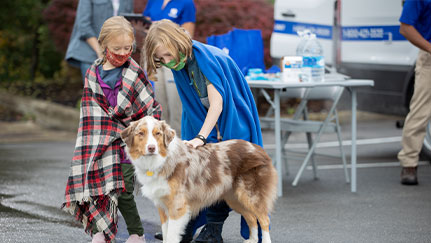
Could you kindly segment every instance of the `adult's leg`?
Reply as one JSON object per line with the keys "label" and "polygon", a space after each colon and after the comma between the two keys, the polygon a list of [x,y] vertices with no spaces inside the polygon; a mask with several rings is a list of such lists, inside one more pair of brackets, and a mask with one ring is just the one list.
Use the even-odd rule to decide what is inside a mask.
{"label": "adult's leg", "polygon": [[166,87],[165,72],[163,69],[164,67],[158,69],[156,75],[157,81],[154,82],[155,98],[160,105],[162,106],[163,110],[161,119],[166,121],[169,122],[170,112],[168,102],[168,95],[166,91]]}
{"label": "adult's leg", "polygon": [[431,54],[421,51],[420,50],[416,64],[415,75],[414,93],[410,105],[410,110],[405,121],[402,138],[402,150],[399,152],[398,157],[403,168],[402,177],[411,178],[411,180],[407,180],[405,184],[417,184],[417,181],[415,181],[417,164],[418,164],[419,154],[422,147],[426,131],[426,126],[431,117],[430,106],[431,108]]}
{"label": "adult's leg", "polygon": [[92,64],[93,63],[81,62],[80,65],[81,75],[82,73],[83,85],[85,82],[85,76],[88,69]]}
{"label": "adult's leg", "polygon": [[162,70],[164,74],[165,82],[165,88],[167,96],[167,103],[169,111],[169,118],[168,122],[173,129],[178,133],[176,134],[181,134],[181,128],[182,108],[182,104],[175,84],[174,81],[173,75],[171,70],[163,66]]}

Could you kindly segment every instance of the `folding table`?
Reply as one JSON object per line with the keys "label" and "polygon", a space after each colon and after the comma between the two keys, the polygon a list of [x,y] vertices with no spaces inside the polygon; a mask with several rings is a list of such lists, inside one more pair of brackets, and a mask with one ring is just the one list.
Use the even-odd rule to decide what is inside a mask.
{"label": "folding table", "polygon": [[351,94],[351,141],[352,139],[351,148],[351,192],[356,192],[357,188],[356,181],[356,164],[357,160],[356,153],[356,140],[357,122],[356,118],[357,104],[357,88],[364,87],[374,86],[374,80],[356,79],[350,79],[343,75],[330,74],[325,76],[325,82],[301,82],[295,83],[279,81],[253,80],[248,80],[249,88],[255,88],[274,91],[274,98],[272,98],[267,95],[265,97],[274,109],[274,127],[275,143],[276,147],[275,152],[275,163],[278,174],[278,188],[277,195],[282,196],[282,158],[281,128],[280,105],[280,94],[283,90],[290,89],[298,89],[320,87],[331,87],[338,86],[348,90]]}

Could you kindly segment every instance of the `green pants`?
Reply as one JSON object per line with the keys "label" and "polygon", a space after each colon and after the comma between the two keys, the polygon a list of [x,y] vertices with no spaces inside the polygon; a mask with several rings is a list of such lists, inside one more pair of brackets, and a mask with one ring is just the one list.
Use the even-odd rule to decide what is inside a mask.
{"label": "green pants", "polygon": [[[144,235],[144,230],[142,226],[141,220],[135,202],[133,193],[134,189],[134,170],[133,165],[129,164],[121,164],[121,167],[125,185],[126,192],[124,192],[119,196],[118,201],[118,207],[120,211],[123,216],[126,223],[129,235],[136,234],[140,236]],[[97,233],[98,231],[96,224],[93,224],[93,234]]]}

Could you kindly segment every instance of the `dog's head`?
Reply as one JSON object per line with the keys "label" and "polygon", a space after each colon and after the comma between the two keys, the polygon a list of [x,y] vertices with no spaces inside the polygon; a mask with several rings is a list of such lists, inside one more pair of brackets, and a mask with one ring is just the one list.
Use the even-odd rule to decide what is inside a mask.
{"label": "dog's head", "polygon": [[126,143],[128,153],[132,160],[138,158],[142,156],[150,156],[159,155],[163,157],[167,157],[167,149],[169,145],[175,137],[176,135],[175,131],[164,121],[160,121],[156,119],[151,116],[146,116],[137,121],[131,123],[130,126],[125,129],[121,132],[121,136],[122,140]]}

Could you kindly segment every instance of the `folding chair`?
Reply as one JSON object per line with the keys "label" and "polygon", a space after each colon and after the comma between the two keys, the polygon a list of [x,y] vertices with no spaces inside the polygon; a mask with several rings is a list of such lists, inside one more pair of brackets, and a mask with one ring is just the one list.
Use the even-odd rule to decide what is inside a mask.
{"label": "folding chair", "polygon": [[[296,175],[292,185],[296,186],[304,170],[311,160],[314,176],[317,179],[317,168],[314,159],[315,151],[318,143],[323,133],[336,133],[337,135],[341,157],[343,163],[346,181],[348,183],[350,182],[344,150],[342,144],[341,129],[339,123],[338,115],[336,109],[339,100],[345,88],[341,86],[335,86],[331,87],[321,87],[297,89],[288,90],[280,94],[280,96],[288,98],[301,98],[301,101],[294,114],[293,118],[281,118],[282,141],[282,145],[286,144],[292,132],[305,132],[309,148],[299,170]],[[332,105],[329,110],[325,119],[321,121],[310,120],[308,115],[307,104],[309,100],[332,100]],[[268,111],[265,117],[261,117],[261,128],[274,128],[274,119],[270,116],[272,111]],[[268,101],[269,97],[265,90],[260,90]],[[313,142],[311,134],[317,134]],[[285,146],[282,146],[283,154],[286,154]],[[287,158],[286,161],[286,169],[287,167]]]}

